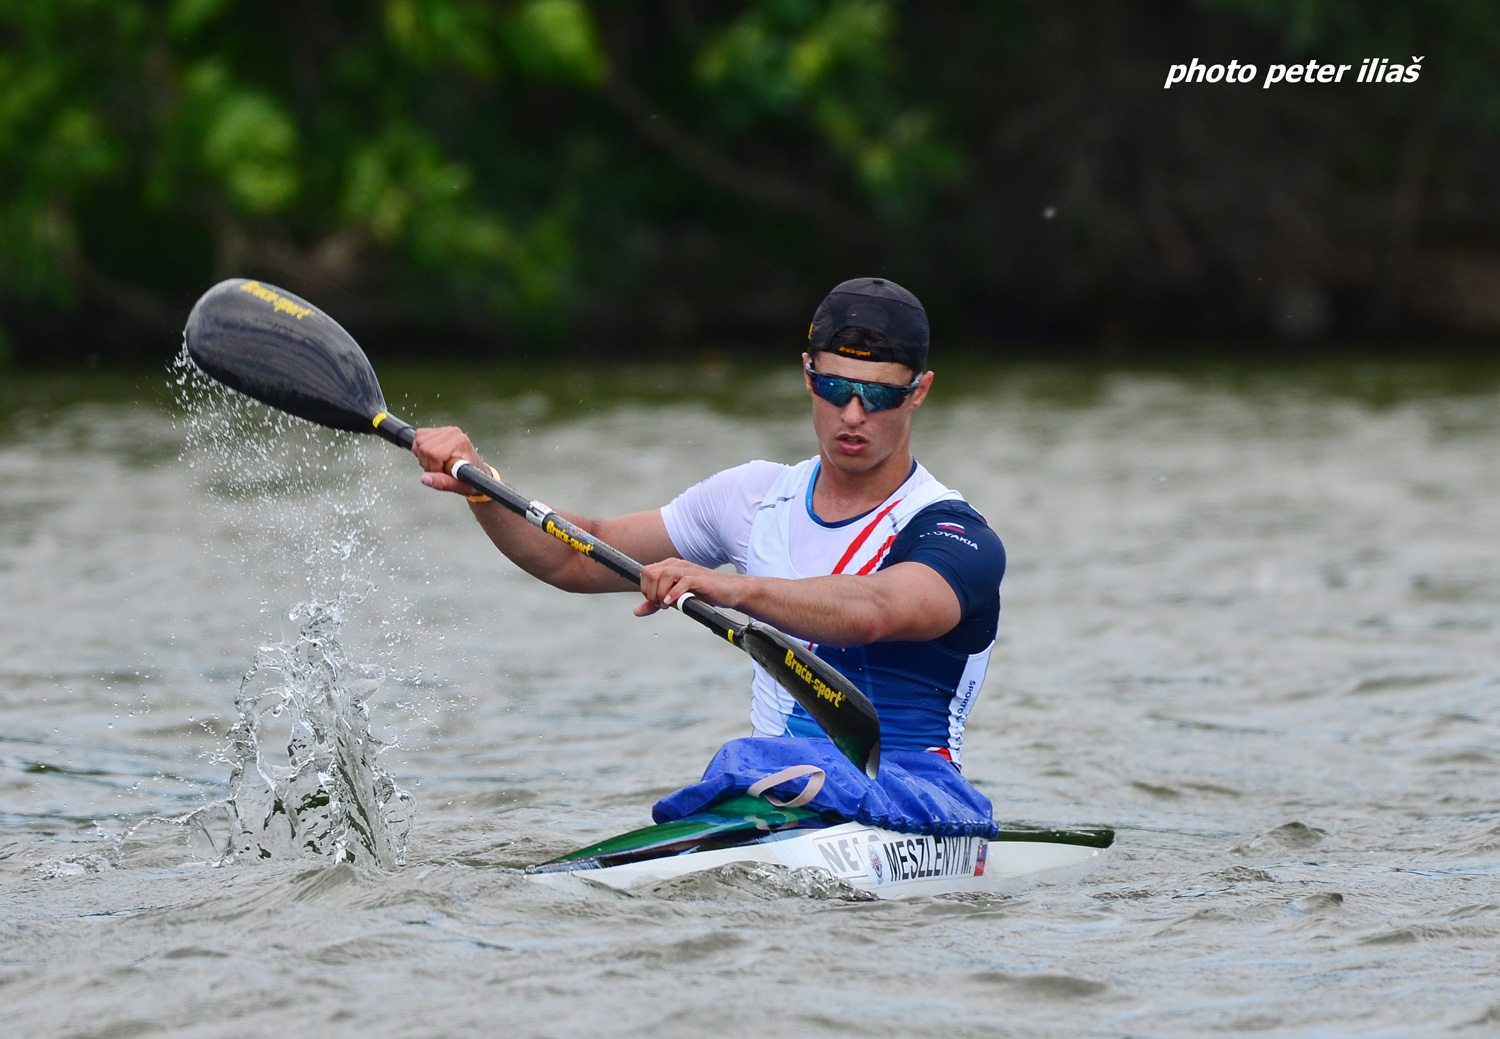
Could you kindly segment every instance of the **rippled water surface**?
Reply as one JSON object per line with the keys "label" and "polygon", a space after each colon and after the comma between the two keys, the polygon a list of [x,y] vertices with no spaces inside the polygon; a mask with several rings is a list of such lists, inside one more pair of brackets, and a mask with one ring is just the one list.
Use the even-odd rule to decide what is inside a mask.
{"label": "rippled water surface", "polygon": [[[5,376],[0,485],[0,991],[6,1033],[26,1036],[501,1035],[1401,1036],[1497,1033],[1500,1023],[1500,387],[1489,370],[1356,366],[1274,372],[1104,373],[1045,367],[944,372],[918,420],[918,457],[989,516],[1010,551],[1000,640],[966,746],[967,769],[1007,821],[1115,826],[1120,838],[1106,865],[1079,883],[1039,886],[1012,898],[864,902],[802,879],[736,869],[633,895],[542,888],[515,869],[645,822],[651,801],[697,775],[718,744],[747,731],[746,661],[676,614],[635,620],[628,597],[573,598],[526,579],[490,549],[459,500],[423,490],[411,459],[383,443],[321,432],[156,376],[72,385]],[[606,382],[544,372],[495,380],[478,371],[386,374],[388,397],[412,418],[461,421],[512,483],[554,505],[599,515],[659,505],[692,480],[752,456],[794,461],[813,451],[795,374],[710,369],[623,370]],[[340,795],[380,829],[375,846],[326,817],[301,848],[230,786],[247,766],[296,790],[326,709],[345,721],[346,753],[366,765]]]}

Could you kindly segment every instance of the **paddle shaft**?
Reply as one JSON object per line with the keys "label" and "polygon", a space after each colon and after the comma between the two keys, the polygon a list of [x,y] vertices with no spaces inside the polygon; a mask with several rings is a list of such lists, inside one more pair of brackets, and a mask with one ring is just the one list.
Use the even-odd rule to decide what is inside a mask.
{"label": "paddle shaft", "polygon": [[[640,586],[642,564],[563,517],[546,504],[528,498],[517,490],[480,467],[461,459],[453,461],[449,475],[467,484],[570,547],[635,585]],[[689,593],[679,598],[675,605],[685,614],[728,641],[749,652],[742,640],[736,640],[743,628],[725,614]],[[409,450],[415,438],[415,428],[387,413],[375,420],[374,428],[381,436]]]}

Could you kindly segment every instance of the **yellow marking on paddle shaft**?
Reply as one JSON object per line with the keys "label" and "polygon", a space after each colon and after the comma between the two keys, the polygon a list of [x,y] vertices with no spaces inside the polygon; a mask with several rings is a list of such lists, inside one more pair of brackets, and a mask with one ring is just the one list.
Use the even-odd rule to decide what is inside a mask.
{"label": "yellow marking on paddle shaft", "polygon": [[592,553],[594,545],[582,540],[555,524],[552,520],[547,519],[544,530],[582,554],[588,555]]}
{"label": "yellow marking on paddle shaft", "polygon": [[381,411],[372,421],[373,427],[377,429],[383,420],[389,416],[387,412]]}
{"label": "yellow marking on paddle shaft", "polygon": [[786,654],[785,663],[795,674],[811,687],[814,693],[820,698],[830,701],[836,707],[841,706],[845,697],[843,693],[830,687],[819,678],[805,665],[798,660],[794,651],[789,649]]}
{"label": "yellow marking on paddle shaft", "polygon": [[273,304],[273,310],[288,313],[298,320],[313,313],[312,308],[301,306],[256,281],[249,281],[239,287],[241,291],[247,292],[266,302]]}

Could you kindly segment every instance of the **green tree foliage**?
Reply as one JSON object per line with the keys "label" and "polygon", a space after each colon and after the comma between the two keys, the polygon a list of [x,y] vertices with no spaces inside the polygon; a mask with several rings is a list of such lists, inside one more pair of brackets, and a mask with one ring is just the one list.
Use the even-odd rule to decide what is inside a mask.
{"label": "green tree foliage", "polygon": [[[870,0],[788,0],[759,4],[659,40],[668,64],[635,53],[648,78],[686,92],[718,131],[706,137],[655,111],[606,50],[598,14],[582,0],[393,0],[271,5],[230,0],[55,0],[3,0],[0,20],[0,283],[9,299],[65,304],[85,298],[166,320],[186,294],[225,274],[255,271],[379,322],[462,314],[456,323],[545,333],[561,329],[586,298],[579,279],[628,261],[629,243],[585,238],[591,230],[619,236],[666,195],[692,194],[700,177],[734,186],[759,177],[719,150],[767,123],[795,124],[817,162],[863,188],[867,202],[897,216],[957,168],[957,153],[937,140],[930,114],[904,100],[895,76],[894,5]],[[773,177],[751,192],[774,207],[815,209],[819,192]],[[641,154],[642,131],[641,126],[699,176]]]}
{"label": "green tree foliage", "polygon": [[[1500,227],[1494,193],[1478,185],[1500,121],[1500,7],[1477,0],[1204,0],[1172,4],[1023,0],[982,5],[859,0],[0,0],[0,319],[39,313],[124,315],[144,329],[174,328],[194,296],[219,276],[258,275],[318,300],[365,331],[432,329],[498,344],[677,340],[790,329],[830,279],[877,270],[911,282],[970,333],[1070,331],[1217,307],[1248,328],[1262,327],[1277,284],[1394,299],[1423,290],[1418,262],[1432,239],[1474,250],[1475,228]],[[1422,89],[1380,95],[1160,90],[1166,64],[1195,55],[1257,61],[1425,54]]]}

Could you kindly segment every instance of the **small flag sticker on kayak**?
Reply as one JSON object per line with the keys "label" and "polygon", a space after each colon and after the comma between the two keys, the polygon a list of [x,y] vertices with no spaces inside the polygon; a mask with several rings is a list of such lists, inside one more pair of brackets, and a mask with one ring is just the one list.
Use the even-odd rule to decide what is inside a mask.
{"label": "small flag sticker on kayak", "polygon": [[956,523],[948,522],[941,522],[935,525],[937,529],[952,531],[965,534],[966,530],[964,526]]}

